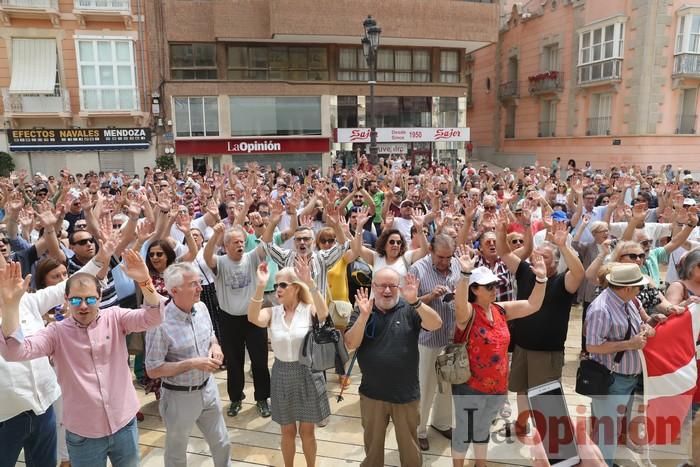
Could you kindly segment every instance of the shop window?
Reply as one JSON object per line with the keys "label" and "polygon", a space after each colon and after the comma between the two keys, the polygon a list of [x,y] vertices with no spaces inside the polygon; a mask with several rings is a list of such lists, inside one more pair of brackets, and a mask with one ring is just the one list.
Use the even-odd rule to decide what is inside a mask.
{"label": "shop window", "polygon": [[431,102],[431,97],[395,97],[375,96],[375,105],[376,127],[432,127]]}
{"label": "shop window", "polygon": [[137,88],[132,40],[93,40],[77,39],[80,96],[81,110],[138,110]]}
{"label": "shop window", "polygon": [[328,80],[328,69],[327,50],[323,47],[279,46],[228,46],[228,80],[288,80],[293,81]]}
{"label": "shop window", "polygon": [[175,118],[176,136],[181,137],[214,136],[219,136],[218,97],[174,97]]}
{"label": "shop window", "polygon": [[238,97],[230,96],[230,105],[232,136],[321,135],[321,106],[320,97]]}
{"label": "shop window", "polygon": [[216,45],[211,43],[193,43],[189,44],[170,44],[170,57],[171,79],[178,80],[210,80],[218,78],[216,59]]}
{"label": "shop window", "polygon": [[458,124],[458,98],[454,97],[439,97],[438,118],[438,126],[449,128],[460,126]]}

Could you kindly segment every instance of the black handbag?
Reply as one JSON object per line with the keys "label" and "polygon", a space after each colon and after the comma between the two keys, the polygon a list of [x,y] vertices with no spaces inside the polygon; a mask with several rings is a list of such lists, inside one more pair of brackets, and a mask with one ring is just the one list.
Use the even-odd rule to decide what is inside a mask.
{"label": "black handbag", "polygon": [[308,367],[313,371],[322,371],[334,368],[340,374],[344,374],[344,366],[349,358],[347,350],[345,347],[342,333],[336,328],[329,314],[321,327],[320,323],[316,315],[312,315],[312,327],[305,337],[300,350],[299,362]]}
{"label": "black handbag", "polygon": [[[613,371],[609,369],[604,365],[589,358],[581,361],[577,371],[575,391],[579,394],[591,397],[604,396],[609,393],[609,388],[614,381],[614,376]],[[615,354],[613,368],[618,366],[625,351],[620,351]],[[628,340],[631,334],[631,321],[628,313],[627,315],[628,325],[624,340]]]}

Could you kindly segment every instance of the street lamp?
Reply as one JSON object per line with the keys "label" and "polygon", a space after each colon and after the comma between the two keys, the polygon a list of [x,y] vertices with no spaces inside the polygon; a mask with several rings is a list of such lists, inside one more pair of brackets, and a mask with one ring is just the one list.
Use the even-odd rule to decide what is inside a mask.
{"label": "street lamp", "polygon": [[377,134],[376,129],[374,100],[376,80],[377,58],[381,28],[378,27],[376,22],[370,14],[363,22],[364,31],[364,35],[361,40],[363,51],[369,70],[369,78],[368,82],[370,90],[369,115],[370,137],[370,153],[369,162],[374,165],[378,162]]}

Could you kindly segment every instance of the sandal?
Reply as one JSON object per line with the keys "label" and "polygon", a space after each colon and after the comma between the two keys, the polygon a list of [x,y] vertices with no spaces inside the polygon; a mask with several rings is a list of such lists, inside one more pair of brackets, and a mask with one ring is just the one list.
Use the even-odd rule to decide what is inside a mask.
{"label": "sandal", "polygon": [[512,414],[512,409],[509,401],[507,399],[499,412],[499,416],[504,419],[509,419]]}

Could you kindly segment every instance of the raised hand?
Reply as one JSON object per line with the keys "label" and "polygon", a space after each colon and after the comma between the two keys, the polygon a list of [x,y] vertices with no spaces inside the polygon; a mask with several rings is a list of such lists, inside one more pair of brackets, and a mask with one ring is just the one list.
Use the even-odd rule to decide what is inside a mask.
{"label": "raised hand", "polygon": [[147,265],[137,252],[131,249],[126,249],[122,254],[123,263],[122,264],[122,269],[125,275],[138,283],[142,283],[150,280],[150,276]]}
{"label": "raised hand", "polygon": [[568,238],[568,234],[565,223],[554,223],[554,231],[552,235],[552,241],[557,247],[562,248],[566,247],[566,242]]}
{"label": "raised hand", "polygon": [[313,287],[315,284],[312,274],[310,262],[310,257],[305,258],[297,255],[294,262],[294,269],[296,273],[300,280],[310,287]]}
{"label": "raised hand", "polygon": [[300,217],[300,226],[311,228],[314,219],[313,216],[309,215],[305,215]]}
{"label": "raised hand", "polygon": [[265,286],[269,280],[270,274],[268,267],[267,262],[263,261],[258,265],[256,277],[258,286]]}
{"label": "raised hand", "polygon": [[541,281],[547,278],[547,272],[545,263],[542,255],[536,254],[531,254],[531,269],[535,274],[537,279]]}
{"label": "raised hand", "polygon": [[28,275],[23,281],[22,277],[21,266],[19,262],[10,262],[0,269],[0,301],[4,306],[18,305],[21,298],[27,290],[32,275]]}
{"label": "raised hand", "polygon": [[99,250],[95,256],[96,261],[104,265],[108,265],[112,256],[113,256],[120,239],[121,235],[119,230],[112,231],[110,236],[106,238],[104,242],[101,242]]}
{"label": "raised hand", "polygon": [[461,271],[467,273],[471,272],[475,267],[478,260],[478,256],[476,255],[475,251],[465,244],[466,245],[459,245],[456,252],[460,267]]}
{"label": "raised hand", "polygon": [[189,234],[191,227],[191,217],[187,211],[181,211],[177,214],[176,221],[176,227],[185,235]]}
{"label": "raised hand", "polygon": [[409,303],[414,303],[418,300],[418,296],[419,278],[412,274],[407,274],[405,277],[405,283],[402,289],[402,294],[405,299]]}
{"label": "raised hand", "polygon": [[355,304],[359,309],[360,315],[368,317],[372,310],[374,303],[374,298],[370,299],[366,288],[359,288],[356,293],[356,297]]}
{"label": "raised hand", "polygon": [[223,235],[225,231],[226,227],[225,226],[222,222],[218,222],[218,223],[214,225],[213,229],[214,231],[214,235],[219,236]]}

